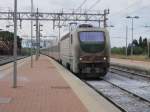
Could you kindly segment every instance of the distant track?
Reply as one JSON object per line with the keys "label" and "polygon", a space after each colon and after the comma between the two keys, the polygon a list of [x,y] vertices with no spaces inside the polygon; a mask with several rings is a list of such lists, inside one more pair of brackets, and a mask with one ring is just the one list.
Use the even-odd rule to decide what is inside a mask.
{"label": "distant track", "polygon": [[[9,57],[4,57],[0,56],[0,66],[13,62],[13,56]],[[29,56],[18,56],[17,60],[19,60],[27,57]]]}
{"label": "distant track", "polygon": [[5,60],[9,58],[8,56],[0,56],[0,61]]}

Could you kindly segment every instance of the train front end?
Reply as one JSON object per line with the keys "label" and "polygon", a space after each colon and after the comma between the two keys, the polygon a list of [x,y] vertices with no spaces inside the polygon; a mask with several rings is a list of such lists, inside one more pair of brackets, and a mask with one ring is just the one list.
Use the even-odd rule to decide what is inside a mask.
{"label": "train front end", "polygon": [[79,72],[87,76],[92,77],[98,77],[105,76],[108,70],[110,62],[110,44],[108,31],[106,29],[94,28],[90,28],[88,29],[79,31],[78,34],[79,41],[80,45],[79,61]]}

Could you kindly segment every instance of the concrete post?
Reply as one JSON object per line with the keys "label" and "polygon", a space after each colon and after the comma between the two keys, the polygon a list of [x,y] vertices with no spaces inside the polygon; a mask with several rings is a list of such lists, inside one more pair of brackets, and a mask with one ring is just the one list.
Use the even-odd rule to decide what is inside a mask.
{"label": "concrete post", "polygon": [[39,25],[38,16],[39,18],[38,12],[38,8],[37,8],[36,21],[36,62],[38,60],[39,56]]}
{"label": "concrete post", "polygon": [[[31,51],[31,69],[33,66],[33,20],[31,20],[31,46],[30,51],[31,49],[30,53]],[[33,15],[33,0],[31,0],[31,14],[33,17],[32,13]]]}
{"label": "concrete post", "polygon": [[128,56],[128,26],[126,26],[126,56]]}
{"label": "concrete post", "polygon": [[14,65],[13,74],[13,88],[16,88],[17,86],[17,0],[14,0],[14,47],[13,52],[14,62],[13,60]]}

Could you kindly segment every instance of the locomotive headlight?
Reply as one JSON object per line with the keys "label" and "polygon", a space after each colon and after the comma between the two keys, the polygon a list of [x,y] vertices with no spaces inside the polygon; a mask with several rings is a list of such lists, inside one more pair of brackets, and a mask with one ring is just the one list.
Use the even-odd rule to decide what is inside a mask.
{"label": "locomotive headlight", "polygon": [[107,60],[107,58],[105,57],[102,59]]}
{"label": "locomotive headlight", "polygon": [[84,58],[79,58],[80,61],[84,60],[82,59]]}

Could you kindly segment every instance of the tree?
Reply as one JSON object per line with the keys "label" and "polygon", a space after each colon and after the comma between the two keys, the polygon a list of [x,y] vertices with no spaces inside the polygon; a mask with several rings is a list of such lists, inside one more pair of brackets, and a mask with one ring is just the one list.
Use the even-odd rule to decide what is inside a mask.
{"label": "tree", "polygon": [[147,47],[147,38],[144,38],[143,40],[142,47],[145,48]]}
{"label": "tree", "polygon": [[143,41],[142,42],[142,37],[140,35],[139,42],[139,46],[142,47]]}
{"label": "tree", "polygon": [[133,40],[133,42],[132,42],[134,47],[138,47],[139,45],[138,41],[137,40]]}

